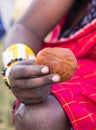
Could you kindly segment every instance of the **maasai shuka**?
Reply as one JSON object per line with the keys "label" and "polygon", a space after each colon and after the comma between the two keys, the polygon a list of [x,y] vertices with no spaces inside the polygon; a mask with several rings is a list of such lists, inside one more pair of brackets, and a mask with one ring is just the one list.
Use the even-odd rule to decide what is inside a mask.
{"label": "maasai shuka", "polygon": [[50,42],[45,43],[43,47],[59,47],[68,48],[72,50],[76,57],[78,62],[78,67],[75,74],[74,75],[71,79],[63,83],[59,84],[54,84],[52,87],[52,92],[57,98],[60,102],[70,121],[74,130],[96,130],[96,18],[89,23],[87,25],[80,29],[68,38],[60,38],[60,41],[58,38],[62,24],[62,20],[61,23],[55,29],[54,27],[53,33],[52,31]]}

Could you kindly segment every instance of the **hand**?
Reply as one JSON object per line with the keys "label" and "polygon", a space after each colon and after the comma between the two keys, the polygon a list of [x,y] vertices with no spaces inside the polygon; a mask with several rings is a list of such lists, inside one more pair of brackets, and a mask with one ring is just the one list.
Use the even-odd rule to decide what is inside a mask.
{"label": "hand", "polygon": [[14,94],[22,103],[27,104],[31,104],[38,103],[44,100],[50,93],[52,84],[55,83],[59,82],[60,80],[60,76],[56,74],[50,74],[49,72],[49,68],[47,66],[41,65],[35,65],[35,61],[29,60],[25,60],[27,61],[22,61],[13,66],[9,74],[9,77],[11,89]]}

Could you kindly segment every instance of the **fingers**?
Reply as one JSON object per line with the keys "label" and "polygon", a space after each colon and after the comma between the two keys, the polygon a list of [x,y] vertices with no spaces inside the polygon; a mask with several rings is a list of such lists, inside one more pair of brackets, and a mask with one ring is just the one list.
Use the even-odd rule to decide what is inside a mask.
{"label": "fingers", "polygon": [[39,65],[41,66],[37,65],[28,65],[30,66],[26,65],[21,65],[23,66],[19,65],[17,65],[13,67],[10,72],[9,79],[13,78],[16,79],[28,78],[40,76],[44,74],[45,74],[49,73],[49,68],[47,66],[43,66]]}
{"label": "fingers", "polygon": [[17,88],[13,88],[12,90],[14,94],[15,92],[15,95],[20,101],[21,102],[25,104],[30,104],[39,103],[45,99],[50,93],[51,89],[50,91],[51,87],[51,85],[47,85],[45,88],[45,86],[38,88],[28,89],[24,90],[26,89],[21,90]]}
{"label": "fingers", "polygon": [[35,59],[33,60],[24,60],[17,63],[16,65],[34,65],[35,63]]}
{"label": "fingers", "polygon": [[47,85],[45,88],[45,86],[37,88],[30,89],[26,89],[25,91],[25,89],[21,90],[16,89],[18,88],[13,88],[13,90],[11,91],[15,92],[16,97],[19,97],[20,100],[20,98],[24,99],[22,98],[27,99],[35,99],[33,100],[38,99],[43,97],[41,96],[45,97],[44,96],[49,94],[50,93],[51,85]]}
{"label": "fingers", "polygon": [[13,87],[23,89],[38,88],[42,86],[43,86],[54,83],[58,83],[60,80],[60,76],[56,74],[48,74],[50,75],[46,75],[41,77],[41,76],[37,78],[36,77],[34,78],[18,79],[17,80],[15,79],[16,80],[11,80],[11,83],[10,81],[11,84],[12,89]]}
{"label": "fingers", "polygon": [[46,96],[47,97],[50,93],[51,85],[54,83],[59,83],[61,78],[60,77],[58,74],[49,74],[49,68],[47,66],[41,65],[36,65],[35,66],[34,61],[30,60],[26,61],[24,61],[20,62],[13,66],[9,74],[9,77],[11,89],[15,96],[22,102],[26,104],[38,103],[44,100]]}

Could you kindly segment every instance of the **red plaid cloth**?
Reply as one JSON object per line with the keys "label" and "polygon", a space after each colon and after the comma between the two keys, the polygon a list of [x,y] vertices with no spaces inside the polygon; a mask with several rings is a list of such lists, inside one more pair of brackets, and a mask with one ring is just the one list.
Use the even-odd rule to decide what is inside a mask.
{"label": "red plaid cloth", "polygon": [[[59,40],[56,38],[59,36],[61,25],[62,27],[62,23],[55,28],[51,36],[50,42],[44,43],[44,46],[42,47],[62,47],[71,49],[77,58],[78,64],[78,68],[75,74],[71,79],[66,82],[59,84],[54,84],[52,88],[52,92],[57,98],[60,102],[70,121],[74,130],[96,130],[96,19],[94,19],[91,23],[85,26],[85,27],[81,29],[72,36],[69,38],[63,39],[65,38],[63,38]],[[18,100],[17,103],[18,105]]]}
{"label": "red plaid cloth", "polygon": [[54,84],[52,88],[52,93],[57,97],[65,111],[74,129],[75,130],[96,130],[96,19],[94,19],[94,20],[83,28],[81,29],[72,36],[69,38],[63,39],[65,38],[63,38],[59,40],[57,38],[59,35],[60,30],[60,26],[56,26],[58,27],[54,29],[51,39],[51,40],[50,44],[49,42],[45,44],[44,43],[44,47],[62,47],[71,49],[74,53],[77,58],[78,64],[78,68],[75,74],[71,79],[66,82],[59,84]]}

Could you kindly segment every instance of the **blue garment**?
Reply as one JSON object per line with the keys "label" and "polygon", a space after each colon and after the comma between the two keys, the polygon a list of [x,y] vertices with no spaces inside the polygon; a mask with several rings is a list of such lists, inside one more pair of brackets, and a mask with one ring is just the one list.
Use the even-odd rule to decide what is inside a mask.
{"label": "blue garment", "polygon": [[2,19],[0,14],[0,41],[2,39],[6,31],[3,24]]}

